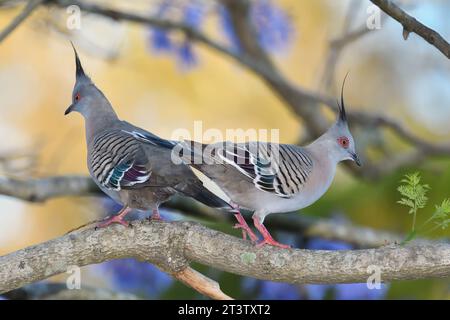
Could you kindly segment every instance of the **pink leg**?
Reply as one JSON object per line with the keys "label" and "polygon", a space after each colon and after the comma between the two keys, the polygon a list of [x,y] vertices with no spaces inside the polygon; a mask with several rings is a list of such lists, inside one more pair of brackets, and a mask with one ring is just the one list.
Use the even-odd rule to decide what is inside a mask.
{"label": "pink leg", "polygon": [[264,239],[256,245],[259,247],[261,247],[267,244],[269,245],[276,246],[282,248],[290,248],[290,246],[288,245],[282,244],[273,239],[269,232],[265,227],[259,220],[258,217],[254,216],[253,215],[253,219],[255,227],[260,231],[264,238]]}
{"label": "pink leg", "polygon": [[118,214],[113,216],[109,218],[103,222],[96,226],[96,228],[103,228],[109,226],[109,225],[114,223],[118,223],[124,226],[128,226],[129,225],[128,222],[127,222],[123,220],[127,214],[131,211],[131,208],[127,207],[125,207],[121,209]]}
{"label": "pink leg", "polygon": [[233,228],[240,229],[238,228],[242,229],[242,235],[244,240],[246,240],[247,235],[248,235],[252,242],[256,242],[258,239],[258,238],[250,228],[246,222],[244,218],[240,212],[238,210],[238,213],[234,215],[238,221],[240,223],[235,224]]}
{"label": "pink leg", "polygon": [[152,216],[151,214],[150,220],[156,220],[163,221],[162,217],[160,215],[158,208],[152,210]]}

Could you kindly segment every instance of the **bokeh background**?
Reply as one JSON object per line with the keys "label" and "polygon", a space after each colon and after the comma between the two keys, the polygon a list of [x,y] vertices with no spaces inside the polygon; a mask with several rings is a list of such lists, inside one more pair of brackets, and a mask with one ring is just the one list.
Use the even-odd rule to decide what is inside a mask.
{"label": "bokeh background", "polygon": [[[167,139],[179,128],[193,129],[193,121],[202,120],[204,129],[215,128],[224,131],[228,128],[280,129],[281,143],[297,143],[303,134],[301,122],[258,78],[230,60],[202,46],[193,45],[181,37],[127,22],[118,22],[93,15],[82,15],[81,30],[66,29],[67,11],[43,6],[12,34],[0,44],[0,177],[32,178],[69,174],[87,174],[83,120],[79,115],[62,116],[70,102],[74,79],[74,58],[69,39],[76,45],[85,69],[110,100],[120,117]],[[271,54],[286,77],[300,86],[337,97],[343,77],[350,70],[345,92],[346,104],[392,117],[426,140],[450,141],[450,64],[442,54],[414,34],[404,42],[400,25],[389,18],[382,20],[381,29],[372,31],[344,49],[336,66],[336,80],[329,89],[321,83],[330,40],[340,35],[349,6],[357,6],[351,25],[357,27],[364,24],[370,1],[298,0],[254,0],[265,5],[260,14],[264,21],[261,25],[261,43]],[[418,167],[402,168],[388,175],[369,181],[356,178],[341,166],[332,187],[320,201],[300,212],[305,215],[335,217],[368,227],[402,233],[409,232],[411,219],[406,210],[395,202],[400,198],[396,189],[403,174],[419,169],[425,182],[431,185],[430,205],[419,214],[418,221],[424,221],[433,211],[433,205],[450,196],[450,157],[430,158]],[[106,198],[70,197],[50,200],[44,203],[32,204],[0,195],[0,255],[60,236],[69,230],[96,218],[117,211],[118,206]],[[449,280],[425,280],[389,283],[378,290],[368,290],[365,284],[327,286],[311,285],[298,286],[255,280],[196,266],[201,271],[219,282],[224,292],[238,298],[299,299],[358,299],[403,298],[450,299]],[[127,292],[149,299],[202,298],[199,294],[179,283],[150,265],[132,260],[118,260],[83,268],[83,284]],[[89,1],[142,14],[163,14],[199,26],[218,40],[233,46],[226,15],[213,1],[111,1]],[[417,19],[450,39],[450,2],[443,0],[401,1],[402,6]],[[279,233],[274,236],[297,247],[320,249],[350,249],[352,245],[320,239],[306,239],[300,234]],[[22,7],[12,6],[0,9],[0,29],[7,25]],[[406,147],[388,132],[381,140],[390,146],[388,153],[401,153]],[[379,138],[357,127],[353,133],[358,143]],[[207,222],[209,227],[240,236],[229,224]],[[166,219],[189,219],[177,213],[162,210]],[[426,236],[434,238],[448,236],[448,231],[437,231]],[[65,276],[58,276],[49,281],[65,281]],[[324,112],[332,122],[332,114],[324,107]]]}

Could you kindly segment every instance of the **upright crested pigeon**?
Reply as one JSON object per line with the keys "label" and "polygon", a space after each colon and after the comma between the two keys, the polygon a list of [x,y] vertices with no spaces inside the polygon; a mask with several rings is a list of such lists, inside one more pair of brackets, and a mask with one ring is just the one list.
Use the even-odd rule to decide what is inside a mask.
{"label": "upright crested pigeon", "polygon": [[[343,98],[343,83],[341,93],[341,102],[337,121],[321,136],[309,145],[302,147],[294,145],[259,142],[238,143],[222,142],[210,145],[205,145],[197,142],[185,141],[182,146],[184,161],[202,173],[214,182],[231,199],[231,203],[237,211],[240,207],[254,211],[253,220],[255,227],[260,231],[264,238],[258,245],[268,244],[285,248],[290,247],[274,240],[263,224],[265,217],[271,213],[290,212],[304,208],[312,204],[324,194],[330,186],[335,175],[337,164],[344,160],[353,160],[360,166],[360,161],[355,151],[355,144],[348,127]],[[252,241],[256,242],[257,238],[238,211],[236,217],[239,222],[235,227],[242,229],[243,239],[248,234]]]}
{"label": "upright crested pigeon", "polygon": [[230,208],[229,204],[216,196],[205,188],[188,166],[175,164],[171,158],[171,151],[177,143],[160,138],[153,134],[119,119],[109,101],[84,72],[76,51],[74,47],[76,66],[76,82],[73,90],[72,103],[65,112],[66,115],[73,111],[81,113],[85,120],[86,137],[88,152],[88,169],[93,179],[102,191],[119,203],[124,205],[118,214],[100,224],[99,227],[104,227],[112,223],[119,223],[123,225],[129,225],[123,219],[132,209],[153,210],[152,218],[160,219],[158,206],[177,193],[191,197],[211,207],[223,208]]}

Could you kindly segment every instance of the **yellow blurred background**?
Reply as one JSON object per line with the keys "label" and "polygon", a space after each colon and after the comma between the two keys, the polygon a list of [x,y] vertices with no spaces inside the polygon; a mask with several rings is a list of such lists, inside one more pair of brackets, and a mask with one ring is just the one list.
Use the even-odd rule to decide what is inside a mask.
{"label": "yellow blurred background", "polygon": [[[302,122],[258,78],[229,59],[201,45],[195,46],[200,62],[193,70],[183,71],[169,56],[153,54],[149,48],[148,33],[144,26],[122,22],[116,22],[90,15],[82,18],[82,30],[63,31],[65,11],[40,8],[22,25],[0,44],[0,153],[33,153],[39,159],[27,175],[39,177],[69,174],[87,174],[83,119],[78,114],[62,115],[70,103],[75,74],[74,56],[69,40],[74,42],[86,71],[111,102],[121,118],[168,139],[176,129],[185,128],[192,130],[194,121],[202,120],[204,129],[217,128],[224,132],[227,128],[280,129],[281,143],[296,143],[302,135]],[[345,92],[347,104],[394,117],[420,136],[438,141],[449,141],[450,100],[447,93],[430,91],[427,85],[434,86],[430,81],[422,89],[440,103],[432,106],[426,98],[411,106],[421,76],[433,70],[439,70],[448,76],[450,72],[448,61],[435,49],[413,35],[406,43],[401,37],[401,29],[394,21],[385,21],[381,30],[376,30],[344,50],[338,64],[335,87],[339,88],[344,75],[351,70]],[[330,40],[340,35],[348,1],[284,1],[277,2],[289,13],[295,32],[290,48],[274,57],[277,64],[289,80],[305,88],[321,91],[320,81]],[[72,229],[97,217],[100,205],[91,199],[82,197],[55,199],[39,204],[30,204],[0,195],[0,255],[59,236]],[[402,232],[409,222],[391,221],[393,213],[401,210],[392,202],[387,203],[382,185],[375,191],[368,187],[369,183],[356,180],[341,169],[323,208],[331,208],[333,201],[348,201],[352,204],[340,204],[336,207],[347,206],[355,222]],[[147,11],[144,1],[96,1],[142,13]],[[20,8],[0,10],[0,28],[6,25],[20,12]],[[373,191],[355,200],[342,192],[355,185]],[[224,42],[213,16],[207,20],[207,32]],[[388,134],[393,152],[400,152],[407,147]],[[365,2],[355,27],[364,22],[365,8],[369,3]],[[331,122],[333,115],[325,107],[323,111]],[[417,15],[428,12],[419,5]],[[13,172],[0,172],[0,176],[17,174]],[[435,5],[447,6],[444,2],[436,0]],[[439,180],[444,187],[450,180]],[[337,97],[338,91],[326,93]],[[427,113],[440,115],[433,118]]]}

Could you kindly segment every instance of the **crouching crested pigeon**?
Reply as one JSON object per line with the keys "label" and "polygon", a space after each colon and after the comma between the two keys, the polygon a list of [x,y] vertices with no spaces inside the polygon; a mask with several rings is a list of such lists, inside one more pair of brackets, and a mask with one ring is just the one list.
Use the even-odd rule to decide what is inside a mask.
{"label": "crouching crested pigeon", "polygon": [[211,207],[224,208],[230,208],[228,204],[206,189],[187,165],[176,165],[171,158],[171,151],[176,143],[159,137],[118,118],[109,101],[84,72],[76,51],[74,47],[76,66],[76,82],[73,90],[72,103],[65,112],[66,115],[73,111],[81,113],[85,120],[86,138],[88,153],[87,163],[90,174],[101,190],[113,199],[123,205],[122,211],[98,226],[103,227],[113,223],[128,224],[123,219],[132,209],[153,210],[152,218],[160,219],[158,206],[169,199],[174,194],[179,194],[191,197]]}
{"label": "crouching crested pigeon", "polygon": [[[360,166],[360,161],[356,152],[354,140],[348,128],[343,96],[343,83],[341,93],[341,101],[337,121],[325,133],[310,144],[304,147],[294,145],[259,142],[236,143],[224,142],[208,145],[190,141],[184,141],[181,148],[183,155],[184,162],[198,170],[211,180],[231,199],[231,203],[237,211],[240,207],[254,211],[253,220],[255,227],[260,231],[264,238],[258,245],[268,244],[285,248],[290,247],[274,240],[263,224],[265,217],[271,213],[291,212],[307,207],[319,199],[329,188],[335,175],[337,164],[344,160],[353,160]],[[248,235],[255,243],[258,239],[239,213],[235,215],[239,222],[235,227],[242,229],[244,239]]]}

